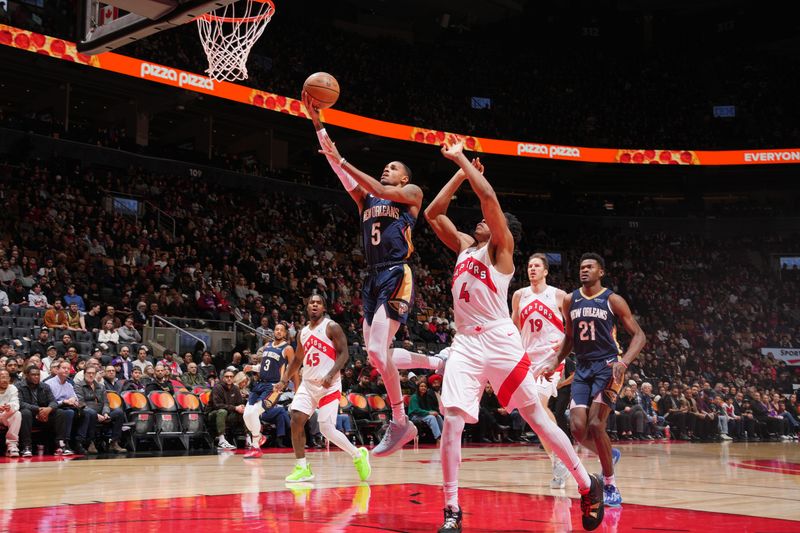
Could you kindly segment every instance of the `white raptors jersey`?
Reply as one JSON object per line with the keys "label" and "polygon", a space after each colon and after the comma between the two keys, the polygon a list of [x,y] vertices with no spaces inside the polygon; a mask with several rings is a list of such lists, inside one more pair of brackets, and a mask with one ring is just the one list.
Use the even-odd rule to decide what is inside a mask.
{"label": "white raptors jersey", "polygon": [[486,245],[481,248],[472,247],[460,252],[454,271],[452,289],[456,329],[460,332],[464,327],[482,324],[510,317],[507,300],[508,287],[513,274],[503,274],[497,271],[491,263],[488,251],[490,246]]}
{"label": "white raptors jersey", "polygon": [[560,343],[564,337],[564,330],[563,317],[556,299],[557,289],[548,285],[542,293],[534,293],[530,286],[522,290],[519,302],[519,313],[518,320],[520,325],[524,348],[534,362],[540,357],[551,355],[554,343]]}
{"label": "white raptors jersey", "polygon": [[332,341],[327,335],[326,331],[328,324],[332,321],[328,318],[323,318],[313,329],[308,324],[301,330],[300,341],[304,350],[303,373],[302,375],[304,380],[315,381],[322,381],[334,366],[337,355]]}

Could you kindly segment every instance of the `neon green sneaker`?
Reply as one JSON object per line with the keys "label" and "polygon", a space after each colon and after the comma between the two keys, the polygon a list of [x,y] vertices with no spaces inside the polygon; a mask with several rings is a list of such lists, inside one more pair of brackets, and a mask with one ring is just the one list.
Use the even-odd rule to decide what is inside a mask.
{"label": "neon green sneaker", "polygon": [[311,469],[310,464],[307,463],[306,468],[296,464],[291,474],[286,477],[285,480],[287,482],[302,482],[309,481],[314,479],[314,475]]}
{"label": "neon green sneaker", "polygon": [[371,467],[369,461],[369,452],[365,447],[360,447],[358,450],[358,455],[352,459],[359,476],[362,481],[366,481],[371,475]]}

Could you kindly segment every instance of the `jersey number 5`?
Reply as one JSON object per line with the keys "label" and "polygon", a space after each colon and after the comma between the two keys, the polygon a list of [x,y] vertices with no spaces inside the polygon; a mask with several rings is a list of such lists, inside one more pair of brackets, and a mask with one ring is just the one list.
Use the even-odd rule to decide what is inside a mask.
{"label": "jersey number 5", "polygon": [[376,222],[372,224],[371,235],[371,243],[376,246],[380,244],[381,240],[380,226],[380,222]]}
{"label": "jersey number 5", "polygon": [[595,332],[595,325],[594,321],[582,321],[577,324],[580,329],[579,339],[582,341],[595,341],[596,337]]}
{"label": "jersey number 5", "polygon": [[320,362],[319,354],[317,353],[309,353],[307,354],[306,355],[305,362],[305,366],[312,367],[317,366]]}

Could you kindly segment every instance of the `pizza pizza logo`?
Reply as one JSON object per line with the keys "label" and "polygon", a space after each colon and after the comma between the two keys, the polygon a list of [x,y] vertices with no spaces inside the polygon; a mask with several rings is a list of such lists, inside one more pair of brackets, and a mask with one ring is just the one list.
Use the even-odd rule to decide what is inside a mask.
{"label": "pizza pizza logo", "polygon": [[619,163],[634,164],[685,165],[696,165],[700,164],[699,159],[694,151],[668,150],[660,150],[648,149],[646,150],[618,150],[616,156],[615,161]]}

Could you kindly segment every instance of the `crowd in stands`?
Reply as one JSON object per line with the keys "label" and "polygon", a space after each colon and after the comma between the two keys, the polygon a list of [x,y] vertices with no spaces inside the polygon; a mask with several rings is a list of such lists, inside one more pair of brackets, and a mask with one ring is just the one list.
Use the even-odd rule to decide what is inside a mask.
{"label": "crowd in stands", "polygon": [[[174,390],[225,386],[228,368],[243,400],[252,379],[244,365],[256,363],[255,344],[241,343],[233,354],[153,352],[142,338],[142,326],[156,315],[249,324],[267,339],[279,321],[289,322],[291,334],[304,326],[303,298],[315,291],[327,297],[330,315],[345,327],[353,363],[344,373],[345,390],[373,394],[386,392],[379,377],[364,358],[361,335],[360,293],[363,259],[354,211],[277,191],[251,196],[202,180],[150,175],[131,169],[127,175],[78,166],[72,162],[54,160],[1,169],[6,212],[0,221],[0,304],[2,365],[19,394],[19,431],[21,450],[30,452],[30,430],[41,427],[53,433],[56,452],[93,451],[94,435],[105,435],[108,451],[121,451],[122,412],[102,403],[102,390]],[[794,436],[798,429],[797,403],[792,384],[798,382],[798,369],[760,352],[763,347],[800,347],[800,280],[760,266],[775,252],[799,248],[798,236],[707,238],[695,235],[620,234],[600,229],[583,232],[548,226],[532,214],[518,213],[528,231],[517,261],[521,266],[530,251],[560,250],[563,264],[551,267],[550,283],[570,291],[577,286],[573,268],[581,252],[594,249],[605,256],[608,269],[607,284],[626,297],[648,337],[647,349],[628,370],[629,389],[622,393],[609,431],[619,439],[661,438],[669,425],[672,439],[763,439]],[[416,310],[395,341],[422,350],[440,350],[454,335],[448,280],[452,259],[442,252],[426,223],[420,221],[414,236],[417,250],[412,262],[417,281]],[[402,376],[412,415],[436,439],[441,427],[434,393],[441,382],[420,372]],[[135,193],[156,203],[176,218],[176,234],[163,230],[148,213],[137,219],[103,209],[103,190]],[[472,435],[478,441],[524,438],[521,420],[492,402],[493,393],[486,391],[481,420]],[[478,212],[466,210],[457,222],[472,224]],[[16,424],[0,414],[3,426]],[[92,374],[98,386],[85,385]],[[515,287],[525,282],[518,274]]]}

